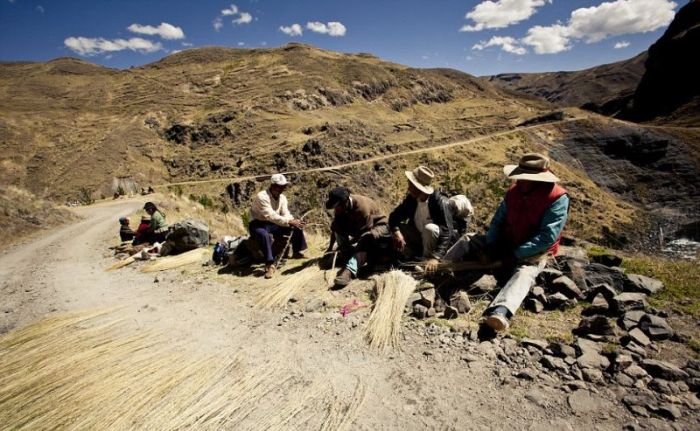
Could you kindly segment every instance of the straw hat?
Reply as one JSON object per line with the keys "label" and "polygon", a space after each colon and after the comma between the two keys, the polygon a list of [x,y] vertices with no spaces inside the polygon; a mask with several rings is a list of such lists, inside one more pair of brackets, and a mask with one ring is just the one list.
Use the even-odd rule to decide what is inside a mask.
{"label": "straw hat", "polygon": [[528,153],[521,157],[518,165],[506,165],[503,169],[504,174],[510,179],[519,180],[525,180],[541,182],[554,183],[560,179],[549,171],[550,163],[549,158],[537,153]]}
{"label": "straw hat", "polygon": [[417,168],[412,171],[405,171],[405,174],[409,181],[419,190],[425,193],[430,195],[434,192],[434,188],[430,186],[430,184],[435,176],[432,171],[426,167],[422,166],[418,166]]}

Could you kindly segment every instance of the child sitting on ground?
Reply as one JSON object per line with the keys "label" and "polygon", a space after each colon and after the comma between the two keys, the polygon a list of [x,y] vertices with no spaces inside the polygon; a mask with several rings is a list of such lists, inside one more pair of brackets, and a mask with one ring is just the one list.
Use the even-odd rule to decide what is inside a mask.
{"label": "child sitting on ground", "polygon": [[125,217],[119,217],[120,226],[120,230],[119,232],[121,241],[123,242],[132,241],[135,235],[134,231],[133,231],[129,225],[129,219]]}
{"label": "child sitting on ground", "polygon": [[149,229],[151,219],[149,215],[144,215],[141,219],[141,221],[138,227],[133,240],[133,244],[136,245],[141,244],[146,242],[146,235]]}

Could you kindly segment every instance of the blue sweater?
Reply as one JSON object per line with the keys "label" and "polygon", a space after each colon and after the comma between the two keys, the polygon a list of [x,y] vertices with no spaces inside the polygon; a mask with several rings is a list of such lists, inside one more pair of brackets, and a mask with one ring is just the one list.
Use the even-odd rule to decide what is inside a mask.
{"label": "blue sweater", "polygon": [[[533,236],[513,251],[516,258],[520,260],[543,253],[554,243],[561,233],[566,223],[568,216],[569,198],[567,195],[563,195],[554,202],[545,213],[542,219],[538,232]],[[487,244],[494,244],[499,240],[506,217],[506,202],[503,200],[494,215],[487,233]]]}

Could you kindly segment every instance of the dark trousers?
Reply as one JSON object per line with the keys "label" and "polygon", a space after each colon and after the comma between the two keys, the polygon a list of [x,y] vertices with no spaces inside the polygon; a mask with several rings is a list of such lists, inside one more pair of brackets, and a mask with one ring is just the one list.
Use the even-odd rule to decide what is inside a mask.
{"label": "dark trousers", "polygon": [[284,236],[292,235],[291,242],[293,252],[296,253],[307,249],[307,246],[303,231],[299,229],[294,229],[290,227],[285,227],[269,222],[257,220],[252,220],[249,225],[249,230],[250,234],[256,241],[265,257],[266,263],[273,263],[275,260],[272,248],[272,238],[269,236],[272,235],[275,241],[284,241]]}

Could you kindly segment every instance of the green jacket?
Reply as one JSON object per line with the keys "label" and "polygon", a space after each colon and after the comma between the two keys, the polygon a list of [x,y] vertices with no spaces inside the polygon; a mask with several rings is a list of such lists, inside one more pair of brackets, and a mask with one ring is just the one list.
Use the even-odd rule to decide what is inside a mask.
{"label": "green jacket", "polygon": [[168,226],[165,219],[165,215],[159,211],[155,211],[151,216],[150,228],[149,230],[156,233],[160,233],[169,227]]}

